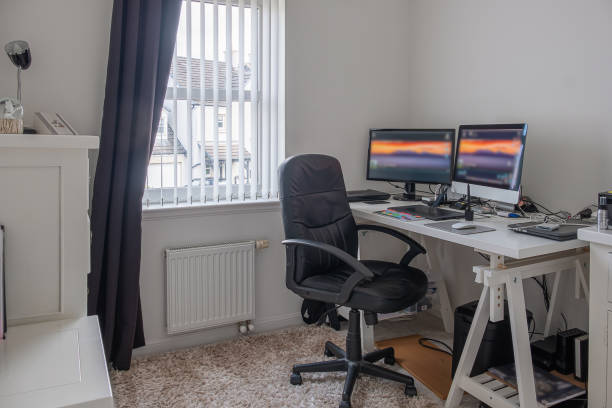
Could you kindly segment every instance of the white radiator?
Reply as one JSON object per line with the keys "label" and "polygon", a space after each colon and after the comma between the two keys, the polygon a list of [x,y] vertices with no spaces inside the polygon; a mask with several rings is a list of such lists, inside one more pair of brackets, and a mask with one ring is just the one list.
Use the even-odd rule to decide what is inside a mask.
{"label": "white radiator", "polygon": [[166,249],[167,301],[167,334],[174,334],[247,321],[254,318],[254,261],[255,241],[241,243],[173,249]]}

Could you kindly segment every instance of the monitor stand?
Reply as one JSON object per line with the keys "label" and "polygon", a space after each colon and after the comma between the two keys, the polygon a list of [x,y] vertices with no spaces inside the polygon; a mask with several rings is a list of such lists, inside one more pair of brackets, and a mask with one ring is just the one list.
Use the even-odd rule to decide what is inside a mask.
{"label": "monitor stand", "polygon": [[394,195],[393,199],[401,201],[421,201],[422,197],[417,195],[416,194],[416,187],[415,183],[410,182],[406,182],[404,188],[406,193]]}

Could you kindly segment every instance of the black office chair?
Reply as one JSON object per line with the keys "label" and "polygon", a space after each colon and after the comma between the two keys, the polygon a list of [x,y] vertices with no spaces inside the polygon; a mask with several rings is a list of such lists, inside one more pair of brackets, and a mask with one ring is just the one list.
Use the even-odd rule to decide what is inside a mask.
{"label": "black office chair", "polygon": [[[394,230],[376,225],[356,225],[348,203],[340,164],[335,158],[323,155],[309,154],[290,157],[279,167],[281,208],[286,238],[283,242],[287,247],[286,286],[303,298],[350,307],[349,322],[345,351],[331,342],[326,342],[324,354],[337,359],[314,363],[294,365],[290,381],[294,385],[302,384],[301,372],[347,372],[340,408],[349,408],[351,396],[356,379],[361,374],[388,379],[406,384],[405,395],[416,396],[413,378],[373,364],[383,358],[388,365],[395,362],[393,348],[382,349],[362,356],[360,326],[360,309],[364,312],[365,321],[369,325],[377,324],[377,313],[396,312],[414,304],[426,294],[428,279],[422,271],[408,265],[417,254],[425,253],[425,249],[409,237]],[[403,241],[411,247],[398,264],[369,260],[361,261],[356,260],[358,245],[358,234],[359,230],[372,230],[386,233]]]}

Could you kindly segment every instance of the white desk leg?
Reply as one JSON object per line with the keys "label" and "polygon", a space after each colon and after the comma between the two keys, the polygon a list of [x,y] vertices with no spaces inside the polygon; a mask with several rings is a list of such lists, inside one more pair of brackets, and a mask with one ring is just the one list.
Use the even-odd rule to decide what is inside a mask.
{"label": "white desk leg", "polygon": [[[504,304],[505,296],[503,284],[497,284],[493,285],[490,285],[490,294],[491,298],[490,305],[490,318],[491,322],[499,322],[504,320]],[[490,268],[493,270],[500,268],[504,265],[504,256],[491,254],[490,257]],[[490,270],[487,274],[491,274]]]}
{"label": "white desk leg", "polygon": [[433,279],[436,281],[438,290],[438,297],[440,304],[440,311],[444,326],[445,332],[449,333],[453,332],[454,321],[453,312],[448,293],[443,274],[440,261],[441,255],[441,246],[442,244],[440,240],[431,240],[425,239],[428,245],[423,245],[428,248],[426,257],[428,268]]}
{"label": "white desk leg", "polygon": [[445,404],[445,408],[455,408],[459,406],[463,395],[463,391],[459,385],[462,377],[469,376],[471,372],[482,340],[489,318],[490,291],[488,287],[484,285],[481,295],[466,341],[464,348],[462,352],[448,396]]}
{"label": "white desk leg", "polygon": [[506,282],[512,337],[520,405],[522,407],[538,407],[536,396],[532,358],[531,354],[525,302],[522,278],[508,276]]}
{"label": "white desk leg", "polygon": [[548,312],[547,312],[545,325],[543,333],[544,337],[548,337],[550,333],[551,325],[557,301],[559,284],[560,282],[561,275],[564,271],[559,271],[555,273],[555,274],[552,292]]}
{"label": "white desk leg", "polygon": [[587,283],[585,275],[588,264],[586,260],[580,259],[576,259],[575,264],[576,262],[576,271],[577,277],[576,277],[578,289],[576,293],[576,299],[580,299],[580,292],[579,288],[582,287],[586,300],[590,299],[589,291],[589,287]]}
{"label": "white desk leg", "polygon": [[[364,317],[364,312],[360,310],[360,327],[361,339],[362,353],[365,354],[376,350],[374,339],[374,327],[366,324]],[[358,245],[357,258],[359,260],[361,260],[361,256],[360,245]],[[365,236],[367,233],[367,231],[362,231],[360,235]],[[348,315],[344,317],[348,319]]]}

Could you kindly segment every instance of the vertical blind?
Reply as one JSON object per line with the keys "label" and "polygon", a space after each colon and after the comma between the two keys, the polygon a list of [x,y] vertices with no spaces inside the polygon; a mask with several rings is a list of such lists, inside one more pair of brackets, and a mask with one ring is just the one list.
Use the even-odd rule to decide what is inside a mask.
{"label": "vertical blind", "polygon": [[165,102],[149,167],[143,204],[147,206],[193,204],[276,198],[278,193],[276,169],[284,156],[284,109],[285,89],[284,50],[285,0],[184,0]]}

